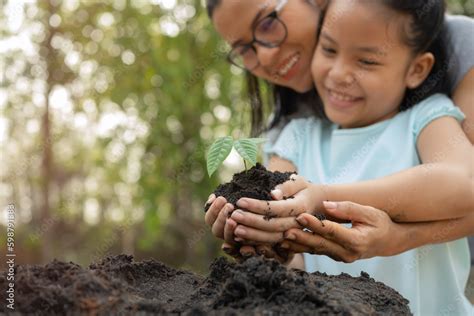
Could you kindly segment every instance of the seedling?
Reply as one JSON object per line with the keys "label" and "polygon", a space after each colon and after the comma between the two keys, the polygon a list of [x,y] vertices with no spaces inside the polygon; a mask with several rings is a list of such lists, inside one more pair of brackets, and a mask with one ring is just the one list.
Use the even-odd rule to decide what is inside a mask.
{"label": "seedling", "polygon": [[257,161],[258,146],[257,145],[266,141],[266,139],[260,138],[251,138],[235,140],[231,136],[227,136],[218,139],[211,145],[206,157],[207,163],[207,170],[210,178],[228,156],[234,147],[244,161],[245,169],[247,171],[247,163],[249,163],[251,167],[256,165]]}

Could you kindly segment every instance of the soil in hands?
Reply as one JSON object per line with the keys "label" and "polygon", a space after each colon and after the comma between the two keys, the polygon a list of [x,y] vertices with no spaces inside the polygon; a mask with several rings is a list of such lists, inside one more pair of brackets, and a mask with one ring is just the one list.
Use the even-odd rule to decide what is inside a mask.
{"label": "soil in hands", "polygon": [[[274,189],[276,185],[283,183],[289,180],[291,175],[296,173],[294,172],[274,172],[268,171],[265,167],[258,163],[249,170],[234,174],[232,181],[218,186],[214,193],[216,197],[221,196],[225,197],[228,203],[233,204],[236,208],[236,203],[240,198],[245,197],[268,201],[272,200],[270,192]],[[205,204],[205,211],[207,211],[211,204]]]}
{"label": "soil in hands", "polygon": [[[85,268],[71,262],[67,263],[55,261],[43,266],[15,266],[15,309],[14,314],[6,308],[6,304],[0,304],[0,314],[73,315],[260,315],[409,315],[408,301],[395,291],[381,283],[376,282],[363,272],[360,277],[355,278],[345,274],[337,276],[329,276],[319,273],[309,274],[299,270],[290,270],[275,261],[257,257],[250,258],[239,265],[222,258],[217,258],[210,267],[210,273],[206,278],[189,272],[172,268],[153,260],[134,262],[132,256],[120,255],[106,258]],[[0,274],[0,288],[6,289],[6,272]],[[4,290],[0,294],[0,301],[5,302],[6,294]]]}

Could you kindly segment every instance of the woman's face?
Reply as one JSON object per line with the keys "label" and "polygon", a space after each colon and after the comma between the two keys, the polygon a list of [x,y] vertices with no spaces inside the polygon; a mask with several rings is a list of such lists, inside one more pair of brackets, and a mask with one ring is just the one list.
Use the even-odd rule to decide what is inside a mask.
{"label": "woman's face", "polygon": [[[286,39],[279,47],[270,48],[254,44],[259,62],[258,66],[250,71],[251,73],[274,84],[287,87],[301,93],[311,90],[314,86],[311,74],[311,63],[316,43],[316,33],[320,15],[318,7],[310,1],[304,0],[289,0],[278,14],[280,18],[286,26],[288,33]],[[274,10],[277,4],[277,0],[222,0],[213,12],[213,20],[215,27],[220,34],[230,45],[251,43],[253,37],[253,26],[256,21],[266,17]]]}

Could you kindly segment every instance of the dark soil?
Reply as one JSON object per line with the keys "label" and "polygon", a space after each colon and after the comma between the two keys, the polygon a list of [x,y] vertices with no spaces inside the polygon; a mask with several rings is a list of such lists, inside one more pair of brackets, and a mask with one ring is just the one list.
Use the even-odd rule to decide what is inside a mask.
{"label": "dark soil", "polygon": [[[257,165],[248,170],[233,175],[231,182],[219,185],[213,193],[217,196],[223,196],[226,198],[227,202],[233,204],[236,208],[236,203],[240,198],[245,197],[268,201],[272,200],[270,192],[274,189],[276,185],[286,182],[294,172],[288,172],[284,173],[278,172],[270,172],[265,167],[258,163]],[[211,204],[205,204],[205,211],[207,211]]]}
{"label": "dark soil", "polygon": [[[206,278],[186,271],[174,269],[153,260],[134,262],[132,256],[121,255],[107,258],[84,269],[73,263],[65,263],[56,260],[44,266],[16,266],[15,289],[15,314],[56,315],[166,315],[174,314],[193,315],[395,315],[409,315],[408,301],[392,289],[372,279],[364,272],[358,279],[347,275],[333,276],[317,273],[310,274],[297,270],[288,270],[276,261],[253,257],[240,264],[232,263],[223,258],[216,259],[210,267],[210,274]],[[5,312],[9,313],[5,305],[6,273],[0,275],[1,300],[0,313]]]}

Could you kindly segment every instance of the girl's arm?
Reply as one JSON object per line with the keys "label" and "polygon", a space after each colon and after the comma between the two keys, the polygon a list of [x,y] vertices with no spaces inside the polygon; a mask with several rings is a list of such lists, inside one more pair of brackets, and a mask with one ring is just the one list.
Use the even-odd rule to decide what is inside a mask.
{"label": "girl's arm", "polygon": [[351,184],[335,185],[313,185],[313,191],[316,197],[316,209],[323,209],[321,201],[352,201],[364,205],[369,205],[386,211],[394,221],[403,222],[428,221],[450,219],[461,217],[474,212],[474,182],[473,177],[474,155],[474,149],[456,120],[450,117],[442,117],[429,124],[421,131],[417,145],[420,158],[423,164],[383,178]]}
{"label": "girl's arm", "polygon": [[463,128],[465,133],[473,145],[474,143],[474,89],[473,91],[474,83],[474,68],[471,68],[468,73],[464,76],[462,80],[458,85],[452,96],[453,101],[463,112],[467,116],[463,124]]}
{"label": "girl's arm", "polygon": [[283,201],[271,201],[269,206],[266,201],[244,198],[238,200],[237,205],[254,213],[265,214],[270,206],[272,211],[282,216],[289,216],[289,210],[293,216],[303,212],[315,211],[324,212],[323,201],[351,201],[363,205],[368,205],[386,211],[395,222],[421,222],[450,219],[462,217],[474,211],[474,182],[473,178],[474,148],[468,140],[460,125],[453,117],[442,117],[433,121],[422,130],[418,138],[418,153],[423,164],[382,178],[349,184],[328,185],[307,183],[304,179],[298,176],[294,179],[283,184],[289,186],[300,186],[295,199],[287,199]]}

